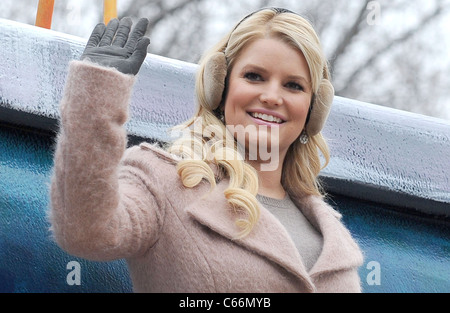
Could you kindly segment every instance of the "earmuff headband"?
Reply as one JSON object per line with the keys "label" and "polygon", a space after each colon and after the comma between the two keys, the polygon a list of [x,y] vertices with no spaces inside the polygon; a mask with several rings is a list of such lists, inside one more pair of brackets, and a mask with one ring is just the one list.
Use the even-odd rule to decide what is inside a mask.
{"label": "earmuff headband", "polygon": [[[223,101],[228,66],[224,51],[214,53],[207,61],[205,65],[203,79],[206,100],[210,107],[211,111],[216,110]],[[334,89],[331,83],[328,79],[323,78],[319,86],[318,90],[313,96],[305,124],[305,128],[306,132],[309,136],[313,136],[319,133],[322,129],[328,117],[334,97]],[[227,47],[230,39],[235,30],[247,19],[257,13],[264,10],[269,9],[273,10],[277,14],[290,13],[299,15],[294,12],[283,8],[271,7],[273,8],[264,8],[251,13],[243,18],[235,27],[231,33],[225,47]]]}

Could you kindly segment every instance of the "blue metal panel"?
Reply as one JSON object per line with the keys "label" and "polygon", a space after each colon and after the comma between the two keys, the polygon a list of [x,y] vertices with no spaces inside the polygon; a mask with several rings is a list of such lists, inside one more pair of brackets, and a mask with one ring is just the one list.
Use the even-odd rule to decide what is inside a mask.
{"label": "blue metal panel", "polygon": [[[53,138],[47,135],[34,133],[16,128],[0,127],[0,292],[14,292],[18,293],[35,292],[131,292],[131,285],[124,261],[106,262],[90,262],[76,258],[65,253],[52,241],[46,214],[49,205],[48,186],[53,163],[52,158]],[[69,285],[66,280],[71,271],[66,268],[70,261],[77,261],[80,265],[81,285]]]}
{"label": "blue metal panel", "polygon": [[[369,293],[387,292],[392,293],[437,293],[445,293],[450,291],[450,229],[448,220],[443,220],[406,213],[395,208],[336,195],[332,195],[329,202],[343,214],[343,220],[363,250],[365,261],[359,272],[362,281],[363,291]],[[371,265],[372,261],[379,266],[380,278],[378,284],[373,284],[371,274],[374,269]]]}
{"label": "blue metal panel", "polygon": [[[49,205],[48,188],[52,167],[53,136],[43,133],[38,133],[17,128],[0,126],[0,292],[131,292],[132,288],[124,260],[109,262],[91,262],[73,257],[63,252],[51,239],[46,214]],[[393,209],[371,203],[335,195],[331,195],[329,202],[344,215],[344,222],[360,244],[365,254],[365,265],[359,270],[364,292],[450,292],[450,270],[449,266],[450,230],[448,223],[397,212]],[[65,266],[72,261],[77,261],[80,265],[81,280],[79,285],[68,285],[67,278],[72,271]],[[380,284],[370,285],[366,281],[373,271],[372,267],[366,268],[371,260],[379,264]]]}

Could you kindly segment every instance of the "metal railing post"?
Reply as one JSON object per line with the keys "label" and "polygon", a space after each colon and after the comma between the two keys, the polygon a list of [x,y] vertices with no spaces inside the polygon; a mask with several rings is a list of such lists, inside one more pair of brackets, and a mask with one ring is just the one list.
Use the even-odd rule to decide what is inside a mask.
{"label": "metal railing post", "polygon": [[36,18],[35,26],[36,26],[49,29],[51,28],[52,19],[54,6],[54,0],[39,0],[38,8]]}
{"label": "metal railing post", "polygon": [[104,24],[106,25],[112,19],[117,18],[117,0],[104,0]]}

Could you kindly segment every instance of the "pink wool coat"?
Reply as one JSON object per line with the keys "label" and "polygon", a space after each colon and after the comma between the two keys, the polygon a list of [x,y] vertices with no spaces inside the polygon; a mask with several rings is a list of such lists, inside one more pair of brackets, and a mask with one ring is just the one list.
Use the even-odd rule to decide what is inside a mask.
{"label": "pink wool coat", "polygon": [[236,218],[228,206],[223,194],[229,180],[223,179],[210,194],[210,185],[205,182],[192,189],[184,188],[176,171],[176,160],[168,153],[147,143],[126,149],[126,132],[123,126],[127,119],[128,105],[135,78],[112,69],[104,68],[87,62],[73,61],[70,65],[69,73],[61,106],[61,128],[57,139],[51,188],[51,207],[49,217],[54,238],[62,249],[73,255],[92,260],[126,259],[135,292],[361,292],[360,281],[357,270],[363,261],[361,251],[340,220],[340,215],[318,197],[293,197],[296,204],[315,227],[323,234],[324,244],[320,257],[311,270],[307,272],[298,251],[286,230],[268,210],[262,207],[259,221],[250,235],[242,239],[234,239],[237,233]]}

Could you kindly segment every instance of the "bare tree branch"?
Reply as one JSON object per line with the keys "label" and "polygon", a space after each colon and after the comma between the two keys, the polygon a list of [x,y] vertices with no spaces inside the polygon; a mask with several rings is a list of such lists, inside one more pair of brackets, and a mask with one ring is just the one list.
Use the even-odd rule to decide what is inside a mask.
{"label": "bare tree branch", "polygon": [[159,14],[149,20],[149,27],[153,27],[162,20],[168,16],[171,15],[176,12],[183,9],[188,5],[198,2],[203,1],[201,0],[185,0],[172,7],[160,12]]}
{"label": "bare tree branch", "polygon": [[382,47],[374,52],[364,63],[356,68],[347,78],[342,88],[336,90],[336,94],[345,95],[352,86],[352,82],[356,81],[361,73],[371,67],[380,57],[384,55],[395,47],[403,43],[424,29],[424,25],[425,26],[434,21],[436,17],[440,16],[446,9],[448,9],[449,5],[443,5],[439,3],[435,10],[426,16],[413,28],[406,32],[398,38],[390,41]]}
{"label": "bare tree branch", "polygon": [[[321,38],[328,55],[337,94],[346,97],[437,116],[441,115],[450,95],[448,89],[448,72],[450,64],[445,47],[439,43],[447,42],[445,29],[438,28],[441,22],[446,22],[440,17],[449,16],[450,0],[436,0],[418,3],[405,0],[383,1],[383,15],[387,22],[376,28],[370,26],[365,22],[369,0],[361,0],[350,5],[346,0],[315,0],[307,2],[299,2],[295,0],[256,0],[249,2],[213,0],[133,0],[123,2],[128,7],[120,9],[120,17],[130,16],[134,19],[145,16],[150,20],[149,31],[152,38],[152,53],[189,62],[195,62],[210,42],[205,36],[219,36],[222,31],[236,19],[240,18],[247,10],[274,5],[282,6],[298,12],[310,20]],[[83,13],[79,20],[73,19],[75,11],[66,1],[56,2],[52,29],[79,36],[88,36],[96,20],[102,21],[101,3],[84,0],[76,0],[76,9],[82,12],[89,12],[89,16]],[[21,5],[15,4],[16,0],[1,0],[7,4],[2,16],[34,25],[36,11],[36,0],[21,0]],[[417,24],[402,25],[396,33],[392,31],[396,24],[395,20],[404,19],[408,22],[417,20]],[[366,84],[377,82],[377,88],[360,88],[362,82]],[[419,63],[416,56],[424,54],[433,55]],[[215,11],[215,5],[221,9]]]}
{"label": "bare tree branch", "polygon": [[[176,18],[178,23],[171,28],[171,33],[167,32],[166,37],[160,46],[156,49],[155,53],[162,55],[169,56],[176,59],[181,59],[190,62],[197,62],[203,51],[200,48],[205,35],[204,33],[206,29],[204,26],[207,18],[205,15],[204,11],[200,5],[196,5],[189,9],[189,14],[179,14]],[[186,36],[186,32],[188,32],[189,36]],[[195,15],[195,19],[191,18]]]}
{"label": "bare tree branch", "polygon": [[[122,12],[123,16],[138,16],[139,14],[139,12],[142,7],[150,5],[153,1],[143,0],[134,0],[128,7],[127,9]],[[158,0],[156,4],[158,4],[159,1]]]}
{"label": "bare tree branch", "polygon": [[356,19],[353,24],[348,30],[334,51],[331,55],[330,64],[331,69],[333,69],[335,64],[339,59],[346,51],[352,41],[359,33],[361,29],[362,21],[364,21],[366,16],[367,5],[369,1],[366,0],[361,7]]}
{"label": "bare tree branch", "polygon": [[[319,37],[322,38],[323,34],[325,34],[327,29],[333,25],[333,19],[336,15],[332,13],[337,11],[335,10],[339,10],[339,6],[343,3],[339,1],[330,1],[332,2],[324,1],[316,1],[312,3],[316,4],[315,5],[307,9],[305,13],[306,17],[313,23],[315,30]],[[322,18],[326,16],[329,18]]]}

